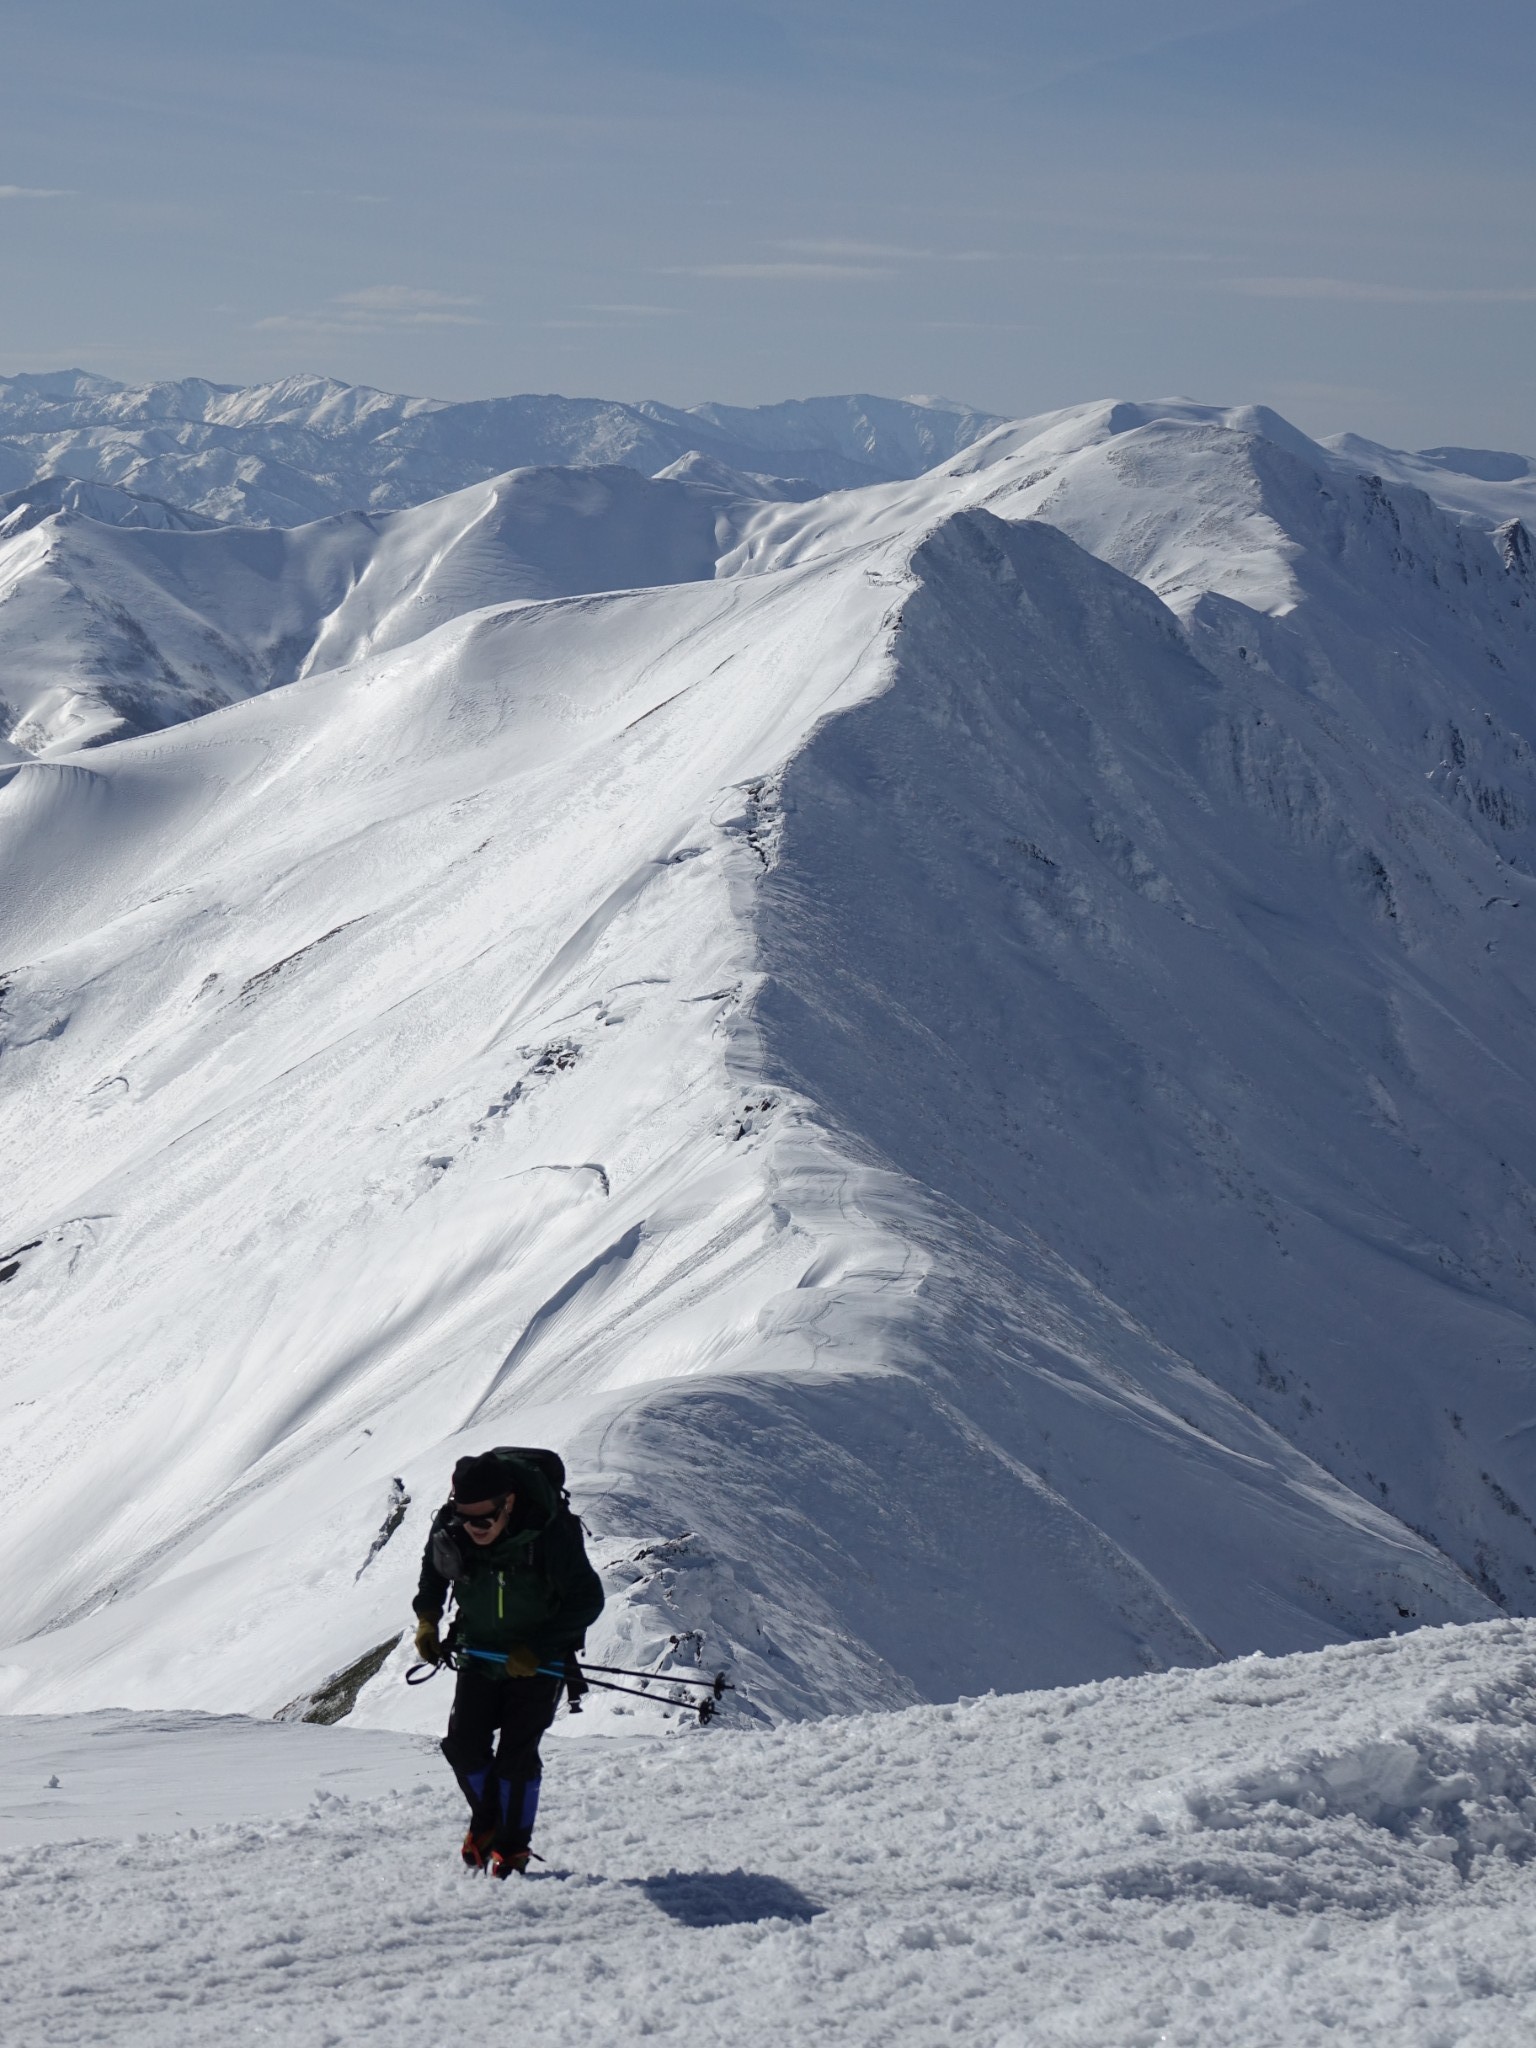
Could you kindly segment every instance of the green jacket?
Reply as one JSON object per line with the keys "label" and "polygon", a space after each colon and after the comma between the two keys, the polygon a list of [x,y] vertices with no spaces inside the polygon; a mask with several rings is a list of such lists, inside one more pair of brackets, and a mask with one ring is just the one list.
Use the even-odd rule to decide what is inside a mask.
{"label": "green jacket", "polygon": [[605,1603],[601,1582],[586,1556],[581,1525],[548,1481],[532,1467],[508,1462],[509,1489],[516,1494],[512,1523],[491,1545],[481,1548],[454,1521],[451,1503],[439,1510],[431,1526],[414,1606],[418,1615],[441,1616],[450,1589],[456,1604],[455,1643],[464,1648],[503,1652],[523,1644],[543,1658],[561,1659],[580,1644]]}

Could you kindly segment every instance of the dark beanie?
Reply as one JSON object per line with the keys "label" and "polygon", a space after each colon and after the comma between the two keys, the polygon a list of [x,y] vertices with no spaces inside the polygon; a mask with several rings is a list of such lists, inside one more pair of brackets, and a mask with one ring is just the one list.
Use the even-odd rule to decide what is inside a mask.
{"label": "dark beanie", "polygon": [[503,1462],[494,1456],[486,1455],[460,1457],[454,1468],[452,1480],[452,1494],[456,1502],[476,1503],[502,1499],[511,1490],[508,1483],[509,1476]]}

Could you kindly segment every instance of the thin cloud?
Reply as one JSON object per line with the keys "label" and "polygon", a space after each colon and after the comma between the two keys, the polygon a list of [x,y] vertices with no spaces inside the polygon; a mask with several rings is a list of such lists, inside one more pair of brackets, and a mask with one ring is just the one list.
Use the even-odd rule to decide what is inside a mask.
{"label": "thin cloud", "polygon": [[948,250],[930,247],[841,238],[779,238],[765,246],[784,254],[765,259],[668,266],[659,274],[734,281],[867,283],[897,280],[910,265],[934,263],[973,263],[997,261],[995,252],[983,249]]}
{"label": "thin cloud", "polygon": [[771,245],[797,256],[816,259],[887,260],[928,260],[935,254],[931,249],[885,243],[830,239],[779,239]]}
{"label": "thin cloud", "polygon": [[1381,283],[1324,277],[1256,277],[1225,280],[1220,289],[1251,297],[1370,304],[1484,304],[1536,302],[1536,286],[1466,287],[1435,287]]}
{"label": "thin cloud", "polygon": [[614,303],[610,304],[592,304],[581,309],[585,312],[622,318],[658,318],[679,317],[681,309],[675,307],[647,304]]}
{"label": "thin cloud", "polygon": [[396,284],[371,286],[335,296],[319,309],[298,313],[267,316],[255,322],[257,330],[311,336],[372,334],[424,328],[479,327],[487,323],[470,309],[482,304],[478,299]]}
{"label": "thin cloud", "polygon": [[868,282],[894,279],[900,273],[891,267],[864,264],[808,261],[785,261],[666,266],[661,274],[725,280],[763,281],[805,281]]}
{"label": "thin cloud", "polygon": [[989,262],[998,260],[996,251],[981,249],[948,250],[926,247],[848,240],[781,239],[771,245],[797,256],[821,260],[949,262]]}
{"label": "thin cloud", "polygon": [[1051,251],[1049,260],[1061,266],[1101,266],[1105,279],[1112,279],[1118,271],[1129,265],[1155,266],[1168,265],[1208,265],[1218,260],[1210,251],[1178,250],[1155,248],[1121,248],[1108,253],[1101,249]]}
{"label": "thin cloud", "polygon": [[329,303],[337,306],[375,312],[399,312],[470,308],[482,303],[476,298],[458,296],[396,284],[372,286],[338,295]]}
{"label": "thin cloud", "polygon": [[422,312],[383,316],[360,312],[329,314],[323,312],[267,316],[253,323],[258,331],[300,333],[314,335],[347,334],[371,334],[400,331],[414,328],[481,327],[488,323],[472,316]]}
{"label": "thin cloud", "polygon": [[34,188],[11,184],[0,184],[0,200],[47,200],[75,196],[70,190],[59,188]]}

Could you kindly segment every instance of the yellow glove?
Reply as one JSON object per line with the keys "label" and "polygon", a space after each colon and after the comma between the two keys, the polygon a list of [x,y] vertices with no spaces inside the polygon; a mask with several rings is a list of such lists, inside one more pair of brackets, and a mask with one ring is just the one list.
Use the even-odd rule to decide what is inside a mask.
{"label": "yellow glove", "polygon": [[528,1678],[537,1674],[540,1661],[539,1655],[525,1645],[516,1645],[506,1654],[505,1667],[509,1677]]}
{"label": "yellow glove", "polygon": [[414,1635],[414,1643],[418,1656],[428,1664],[436,1665],[440,1662],[442,1653],[437,1630],[438,1617],[430,1615],[420,1615]]}

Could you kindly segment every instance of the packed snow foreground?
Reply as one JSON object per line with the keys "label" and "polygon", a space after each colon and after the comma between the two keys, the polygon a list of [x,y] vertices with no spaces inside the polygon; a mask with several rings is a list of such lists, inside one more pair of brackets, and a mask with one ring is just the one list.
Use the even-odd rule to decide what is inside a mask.
{"label": "packed snow foreground", "polygon": [[[1536,1623],[1503,1621],[1205,1670],[792,1725],[765,1735],[712,1731],[676,1741],[551,1743],[541,1871],[508,1887],[457,1870],[457,1822],[425,1744],[387,1734],[174,1715],[0,1721],[0,1950],[9,2040],[195,2047],[230,2039],[408,2048],[509,2032],[570,2048],[590,2042],[974,2043],[983,2048],[1520,2048],[1535,2025]],[[71,1820],[105,1812],[115,1838],[88,1848],[65,1840]]]}
{"label": "packed snow foreground", "polygon": [[[406,1789],[376,1810],[100,1857],[38,1850],[43,1895],[177,1918],[170,1896],[294,1901],[270,1967],[301,1956],[308,1897],[394,1899],[403,1954],[452,1955],[443,1918],[506,1908],[442,1890],[442,1766],[412,1744],[442,1721],[444,1686],[401,1684],[420,1541],[457,1455],[512,1441],[560,1448],[610,1597],[591,1652],[617,1665],[732,1671],[734,1728],[693,1735],[675,1704],[590,1706],[587,1730],[677,1736],[559,1758],[546,1823],[577,1875],[527,1895],[520,1969],[602,1923],[697,1942],[692,1870],[734,1870],[735,1919],[706,1938],[761,1970],[757,2011],[809,1956],[836,1998],[928,1998],[964,2018],[943,1921],[1018,1961],[1018,1874],[1050,1867],[1058,1903],[1098,1897],[1175,1982],[1236,1994],[1178,1959],[1255,1922],[1256,1877],[1222,1890],[1227,1828],[1173,1803],[1174,1852],[1098,1788],[1104,1773],[1193,1769],[1206,1741],[1177,1702],[1234,1729],[1271,1854],[1316,1840],[1372,1967],[1394,1968],[1416,1911],[1449,1957],[1465,1901],[1517,1896],[1527,1632],[1536,1593],[1536,1111],[1531,1078],[1536,755],[1529,740],[1536,574],[1524,508],[1536,485],[1312,443],[1272,414],[1107,404],[993,428],[927,473],[811,497],[714,463],[520,471],[393,514],[272,531],[105,524],[57,488],[0,536],[0,645],[17,714],[0,767],[0,1142],[3,1148],[0,1712],[287,1716],[262,1741],[399,1742]],[[1026,1945],[1061,2040],[1236,2039],[1182,2006],[1066,2028],[1098,1978],[1091,1924]],[[1317,1663],[1178,1674],[1102,1691],[796,1728],[773,1724],[1319,1649],[1366,1639]],[[1456,1658],[1478,1673],[1466,1792],[1417,1789],[1393,1728],[1455,1728]],[[1336,1812],[1324,1752],[1344,1685],[1387,1750]],[[816,1947],[839,1925],[812,1842],[857,1858],[856,1810],[877,1833],[843,1963]],[[1275,1668],[1299,1689],[1286,1769],[1248,1748],[1247,1673]],[[1270,1891],[1264,1942],[1302,1943],[1312,1879]],[[940,1869],[961,1903],[881,1944]],[[1103,1731],[1070,1771],[1040,1756],[1080,1711]],[[1110,1869],[1178,1871],[1175,1920]],[[995,1750],[965,1795],[959,1729]],[[585,2002],[608,1966],[592,1932]],[[1483,1623],[1390,1645],[1395,1630]]]}

